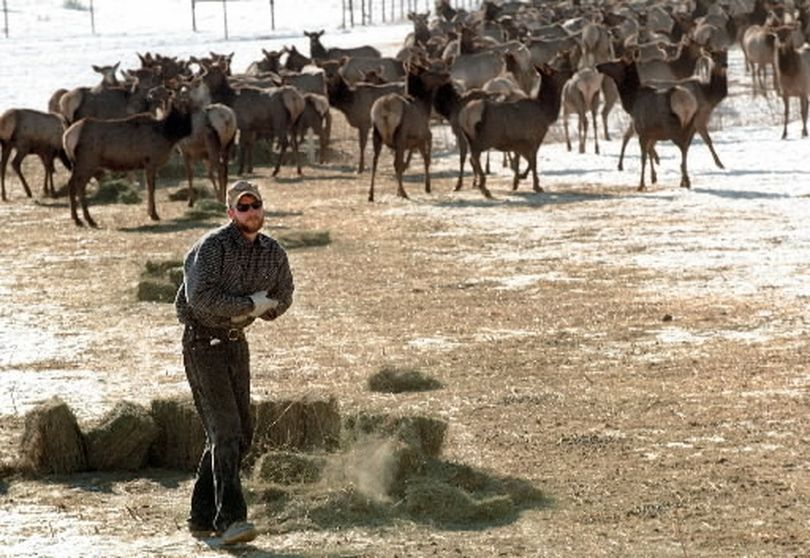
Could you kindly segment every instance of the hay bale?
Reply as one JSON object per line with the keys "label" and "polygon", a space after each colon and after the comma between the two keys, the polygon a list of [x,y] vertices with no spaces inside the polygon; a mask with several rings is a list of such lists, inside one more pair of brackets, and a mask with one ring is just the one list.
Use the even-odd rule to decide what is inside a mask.
{"label": "hay bale", "polygon": [[283,485],[315,483],[320,480],[322,472],[327,462],[325,457],[316,455],[282,451],[265,452],[257,462],[254,471],[254,480],[275,483]]}
{"label": "hay bale", "polygon": [[66,403],[56,396],[26,413],[24,423],[24,430],[20,445],[20,468],[38,474],[68,474],[87,470],[87,458],[85,441],[75,416]]}
{"label": "hay bale", "polygon": [[184,263],[183,260],[172,259],[170,260],[147,260],[144,269],[144,274],[147,275],[157,277],[162,277],[172,270],[178,268],[178,267],[182,269]]}
{"label": "hay bale", "polygon": [[412,480],[407,487],[405,493],[405,509],[413,517],[420,520],[428,520],[441,523],[454,524],[473,522],[488,522],[505,520],[516,513],[515,505],[510,496],[506,494],[499,494],[486,496],[479,498],[459,488],[443,482],[425,478]]}
{"label": "hay bale", "polygon": [[385,393],[395,393],[428,391],[442,388],[443,384],[435,379],[414,368],[403,368],[392,366],[386,366],[368,378],[368,386],[371,391]]}
{"label": "hay bale", "polygon": [[149,454],[149,464],[154,466],[185,471],[196,471],[198,463],[206,444],[206,436],[200,419],[191,398],[168,398],[151,401],[151,415],[158,429],[157,435],[151,446]]}
{"label": "hay bale", "polygon": [[435,458],[440,455],[448,424],[439,419],[423,416],[395,416],[382,413],[373,413],[361,412],[346,418],[344,425],[344,442],[351,444],[362,438],[370,436],[394,438],[419,451],[427,457]]}
{"label": "hay bale", "polygon": [[116,470],[138,470],[146,464],[150,447],[157,436],[159,430],[146,407],[129,402],[124,401],[118,403],[96,426],[88,431],[86,437],[87,456],[90,468],[103,471]]}
{"label": "hay bale", "polygon": [[166,303],[170,303],[174,302],[178,288],[179,287],[167,279],[146,278],[138,282],[136,296],[138,301],[142,301]]}
{"label": "hay bale", "polygon": [[256,451],[265,451],[269,449],[280,449],[309,451],[314,449],[333,450],[339,446],[340,437],[341,419],[336,398],[320,399],[306,397],[298,400],[261,401],[253,404],[254,428],[253,445]]}
{"label": "hay bale", "polygon": [[291,249],[322,246],[328,245],[331,241],[329,231],[289,229],[274,234],[274,238],[286,249]]}
{"label": "hay bale", "polygon": [[[190,191],[188,187],[182,187],[168,194],[169,200],[174,201],[188,201],[189,199]],[[213,196],[211,189],[207,188],[194,187],[195,197],[198,203],[202,200],[212,198]]]}
{"label": "hay bale", "polygon": [[130,204],[137,204],[141,202],[141,197],[136,186],[131,183],[126,178],[104,177],[100,183],[98,188],[94,194],[89,197],[89,201],[94,205],[117,203]]}

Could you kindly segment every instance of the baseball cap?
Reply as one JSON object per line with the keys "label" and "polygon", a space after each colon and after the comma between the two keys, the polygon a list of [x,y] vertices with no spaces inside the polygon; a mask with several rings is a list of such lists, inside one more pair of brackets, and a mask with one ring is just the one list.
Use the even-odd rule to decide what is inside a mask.
{"label": "baseball cap", "polygon": [[251,195],[257,200],[262,201],[262,197],[256,185],[244,180],[237,180],[228,187],[227,196],[228,207],[232,208],[235,207],[241,197],[245,195]]}

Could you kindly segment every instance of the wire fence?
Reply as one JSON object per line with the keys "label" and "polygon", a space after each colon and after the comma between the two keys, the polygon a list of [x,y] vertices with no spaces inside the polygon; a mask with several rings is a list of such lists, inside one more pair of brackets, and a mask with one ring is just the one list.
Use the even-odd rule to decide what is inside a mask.
{"label": "wire fence", "polygon": [[[435,13],[435,0],[340,0],[340,27],[346,29],[358,26],[374,25],[403,21],[410,12],[428,12]],[[290,22],[285,20],[291,13],[291,7],[296,0],[229,0],[188,0],[188,16],[192,32],[198,32],[198,4],[221,4],[222,27],[224,38],[228,40],[232,30],[240,33],[239,22],[229,21],[229,12],[234,9],[234,4],[244,5],[248,3],[254,6],[255,18],[260,19],[266,17],[266,31],[276,31],[276,25],[289,26]],[[64,0],[61,7],[86,14],[92,35],[96,33],[96,7],[93,0]],[[10,33],[9,22],[9,13],[14,12],[15,6],[18,13],[26,8],[25,3],[18,0],[2,0],[4,34],[7,39]],[[479,8],[481,0],[449,0],[451,7],[471,10]]]}

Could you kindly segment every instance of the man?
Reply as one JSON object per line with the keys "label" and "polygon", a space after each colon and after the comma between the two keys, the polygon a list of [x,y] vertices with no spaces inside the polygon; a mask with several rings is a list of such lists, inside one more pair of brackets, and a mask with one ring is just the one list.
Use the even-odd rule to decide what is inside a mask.
{"label": "man", "polygon": [[178,291],[175,302],[178,319],[185,325],[182,343],[185,370],[195,403],[207,436],[207,444],[199,464],[191,501],[191,511],[187,526],[196,535],[217,533],[225,544],[248,542],[258,536],[255,527],[247,521],[247,511],[239,474],[241,460],[250,447],[253,433],[250,409],[250,379],[248,346],[243,330],[257,318],[273,321],[291,306],[294,287],[286,253],[275,240],[259,232],[264,222],[263,199],[257,187],[246,181],[238,181],[229,186],[227,193],[229,223],[204,235],[189,251],[184,261],[184,280]]}

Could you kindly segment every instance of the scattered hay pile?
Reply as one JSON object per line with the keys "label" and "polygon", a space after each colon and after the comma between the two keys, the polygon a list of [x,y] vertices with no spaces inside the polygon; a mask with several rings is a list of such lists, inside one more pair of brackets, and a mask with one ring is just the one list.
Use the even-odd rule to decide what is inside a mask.
{"label": "scattered hay pile", "polygon": [[256,480],[283,485],[314,483],[320,480],[327,461],[326,456],[283,451],[270,451],[262,454],[254,467],[253,475]]}
{"label": "scattered hay pile", "polygon": [[137,204],[141,202],[141,198],[136,185],[134,185],[124,176],[118,177],[108,175],[102,179],[95,193],[88,197],[88,201],[95,205],[120,203],[125,204]]}
{"label": "scattered hay pile", "polygon": [[183,279],[183,260],[152,261],[148,259],[137,288],[137,300],[170,303],[174,301],[178,289]]}
{"label": "scattered hay pile", "polygon": [[[170,201],[188,201],[190,192],[188,187],[182,187],[170,193],[168,197]],[[201,200],[205,200],[213,197],[214,194],[210,188],[206,188],[194,187],[195,199],[198,203]]]}
{"label": "scattered hay pile", "polygon": [[259,452],[271,449],[290,449],[307,451],[315,449],[333,450],[337,448],[340,440],[341,420],[336,398],[332,397],[326,400],[305,397],[295,400],[262,401],[254,404],[254,437],[253,444],[254,450]]}
{"label": "scattered hay pile", "polygon": [[271,235],[286,249],[291,249],[322,246],[328,245],[331,241],[329,231],[289,229],[275,232]]}
{"label": "scattered hay pile", "polygon": [[395,393],[428,391],[442,388],[443,386],[439,381],[425,374],[417,369],[405,367],[399,367],[387,365],[368,379],[368,387],[371,391],[383,393]]}
{"label": "scattered hay pile", "polygon": [[188,208],[183,216],[178,221],[194,221],[223,220],[226,215],[226,205],[214,199],[198,199],[193,207]]}

